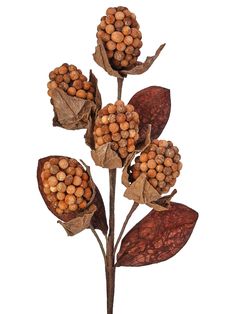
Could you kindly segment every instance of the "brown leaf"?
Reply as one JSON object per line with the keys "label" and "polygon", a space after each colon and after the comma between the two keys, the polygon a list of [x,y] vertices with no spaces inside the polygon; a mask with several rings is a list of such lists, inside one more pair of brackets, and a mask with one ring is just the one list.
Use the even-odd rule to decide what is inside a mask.
{"label": "brown leaf", "polygon": [[88,121],[87,129],[85,135],[84,134],[85,142],[93,151],[95,148],[95,142],[93,133],[94,129],[95,122],[96,116],[96,115],[92,113]]}
{"label": "brown leaf", "polygon": [[119,72],[123,75],[137,75],[145,73],[151,66],[160,54],[162,50],[165,46],[165,44],[162,44],[157,50],[155,54],[153,56],[149,57],[147,57],[144,63],[140,63],[136,65],[136,66],[129,70],[122,70]]}
{"label": "brown leaf", "polygon": [[153,210],[129,231],[122,241],[120,250],[117,256],[117,262],[116,266],[143,266],[164,261],[172,257],[183,248],[192,233],[198,217],[198,213],[192,209],[182,204],[171,202],[168,210],[160,212]]}
{"label": "brown leaf", "polygon": [[96,210],[97,210],[95,205],[91,205],[90,207],[81,213],[77,215],[77,217],[67,222],[58,221],[63,227],[69,236],[73,236],[79,233],[85,229],[89,228],[91,220]]}
{"label": "brown leaf", "polygon": [[130,186],[129,175],[130,177],[129,170],[131,163],[135,156],[138,152],[142,152],[151,142],[150,136],[151,132],[151,125],[148,125],[147,131],[146,134],[145,141],[136,145],[136,148],[134,152],[129,154],[126,158],[124,164],[124,168],[122,172],[122,184],[128,187]]}
{"label": "brown leaf", "polygon": [[95,62],[105,70],[109,75],[114,76],[118,78],[122,78],[127,76],[128,74],[133,75],[141,74],[147,71],[159,55],[164,47],[165,45],[166,44],[162,44],[157,50],[154,56],[150,57],[147,57],[144,63],[140,62],[137,63],[137,65],[130,69],[126,70],[120,70],[120,71],[113,69],[111,65],[110,64],[103,42],[100,40],[98,40],[97,45],[95,49],[95,53],[93,55]]}
{"label": "brown leaf", "polygon": [[[97,210],[94,215],[92,221],[93,228],[100,229],[105,235],[107,231],[107,223],[104,204],[100,193],[98,188],[97,187],[93,182],[91,177],[90,176],[91,183],[92,181],[93,190],[93,194],[90,201],[87,206],[89,206],[93,204],[97,207]],[[43,190],[43,185],[41,175],[44,163],[50,159],[56,157],[56,158],[61,157],[69,158],[70,157],[60,156],[48,156],[46,157],[41,159],[40,158],[38,162],[37,175],[38,185],[41,195],[49,210],[58,218],[65,222],[67,222],[77,217],[77,215],[81,212],[76,212],[64,213],[60,215],[55,211],[55,209],[52,205],[48,200]]]}
{"label": "brown leaf", "polygon": [[56,126],[71,130],[87,128],[88,124],[91,114],[97,111],[101,108],[101,96],[97,84],[97,80],[91,70],[89,79],[95,87],[95,102],[93,101],[83,99],[76,97],[70,96],[65,92],[59,88],[54,89],[50,92],[52,92],[51,104],[52,103],[54,110],[55,116],[53,120],[53,125]]}
{"label": "brown leaf", "polygon": [[122,168],[122,161],[118,154],[111,148],[111,142],[104,144],[103,145],[98,147],[96,150],[92,150],[91,153],[93,159],[96,165],[105,168],[113,169],[118,168]]}
{"label": "brown leaf", "polygon": [[150,203],[157,200],[160,196],[160,195],[156,189],[149,183],[145,174],[143,173],[128,187],[127,188],[124,194],[124,196],[131,200],[133,200],[137,203],[141,204],[145,204]]}
{"label": "brown leaf", "polygon": [[110,64],[107,55],[105,48],[101,40],[98,39],[96,49],[95,47],[95,52],[93,55],[93,57],[96,63],[104,69],[109,75],[114,76],[118,78],[122,78],[123,77],[118,71],[113,69]]}
{"label": "brown leaf", "polygon": [[168,121],[170,115],[171,105],[170,94],[170,90],[162,87],[155,86],[151,86],[138,92],[131,98],[129,102],[135,107],[135,111],[139,113],[140,120],[139,129],[139,142],[144,141],[147,130],[149,123],[152,127],[151,134],[151,139],[158,138],[162,132],[165,126]]}

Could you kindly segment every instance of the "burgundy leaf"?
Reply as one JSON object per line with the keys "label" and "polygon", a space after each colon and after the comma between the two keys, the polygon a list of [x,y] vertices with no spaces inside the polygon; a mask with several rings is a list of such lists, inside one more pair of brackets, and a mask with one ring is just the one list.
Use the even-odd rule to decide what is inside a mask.
{"label": "burgundy leaf", "polygon": [[117,262],[116,266],[143,266],[164,261],[174,256],[187,242],[193,230],[198,217],[198,213],[192,209],[182,204],[171,202],[167,211],[157,211],[153,210],[131,229],[127,234],[122,241],[120,250],[117,256]]}
{"label": "burgundy leaf", "polygon": [[142,90],[141,90],[134,95],[129,102],[135,107],[135,111],[139,112],[140,119],[140,123],[139,127],[140,131],[140,135],[139,142],[143,142],[148,128],[149,123],[152,127],[151,132],[151,139],[158,138],[162,132],[165,126],[168,121],[170,115],[171,105],[170,94],[170,90],[162,87],[155,86],[151,86]]}
{"label": "burgundy leaf", "polygon": [[95,229],[98,229],[102,231],[104,235],[106,235],[108,230],[108,228],[106,216],[104,203],[101,195],[99,190],[96,185],[95,193],[96,191],[95,197],[93,203],[94,204],[96,205],[97,209],[94,214],[91,221],[92,224]]}

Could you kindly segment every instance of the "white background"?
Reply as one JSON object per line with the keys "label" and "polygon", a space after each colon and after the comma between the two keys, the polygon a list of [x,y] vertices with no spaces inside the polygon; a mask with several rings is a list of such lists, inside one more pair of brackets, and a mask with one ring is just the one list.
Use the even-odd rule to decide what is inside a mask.
{"label": "white background", "polygon": [[[104,104],[116,99],[116,81],[94,63],[92,56],[96,42],[96,26],[108,6],[125,5],[136,13],[143,35],[142,59],[152,54],[161,43],[166,42],[166,47],[151,69],[145,75],[126,78],[123,97],[126,103],[135,92],[150,85],[160,85],[171,89],[172,111],[168,125],[161,137],[172,140],[180,149],[184,166],[176,187],[178,191],[175,201],[183,203],[197,210],[201,215],[190,240],[180,253],[166,262],[141,268],[118,268],[117,275],[115,314],[142,313],[180,314],[219,313],[232,314],[236,312],[235,298],[235,238],[236,210],[234,202],[235,188],[235,58],[236,54],[235,35],[235,16],[234,1],[167,1],[74,1],[7,1],[1,4],[0,28],[1,32],[0,66],[1,106],[1,172],[0,189],[1,193],[0,262],[0,312],[4,314],[79,313],[105,313],[105,281],[102,257],[96,242],[89,230],[73,238],[69,238],[57,223],[57,219],[47,210],[37,189],[36,168],[38,158],[52,154],[61,154],[83,159],[92,166],[93,175],[101,190],[107,205],[108,195],[108,178],[106,170],[95,168],[89,150],[83,140],[84,131],[69,131],[52,127],[52,110],[47,92],[48,71],[65,62],[76,64],[86,75],[91,67],[99,79]],[[117,228],[118,230],[132,202],[122,198],[124,190],[118,179],[117,204]],[[132,222],[137,222],[149,209],[143,205],[137,212]]]}

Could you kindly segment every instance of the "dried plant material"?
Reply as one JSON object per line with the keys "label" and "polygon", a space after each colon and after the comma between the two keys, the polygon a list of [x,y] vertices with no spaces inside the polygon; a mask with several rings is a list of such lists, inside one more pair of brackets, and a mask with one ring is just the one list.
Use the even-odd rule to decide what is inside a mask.
{"label": "dried plant material", "polygon": [[150,136],[151,134],[151,125],[148,125],[148,128],[147,128],[145,140],[142,142],[137,144],[136,147],[135,152],[132,153],[128,155],[124,163],[124,168],[122,174],[122,184],[126,186],[127,187],[129,187],[130,183],[129,176],[130,176],[129,169],[132,161],[137,153],[143,151],[151,142]]}
{"label": "dried plant material", "polygon": [[192,209],[182,204],[171,202],[167,211],[162,211],[160,212],[153,210],[129,231],[122,241],[120,250],[117,256],[117,262],[116,266],[143,266],[164,261],[172,257],[181,250],[190,237],[196,223],[198,217],[198,213]]}
{"label": "dried plant material", "polygon": [[122,184],[126,187],[128,188],[130,186],[130,182],[129,177],[130,176],[129,172],[129,168],[131,163],[135,156],[136,152],[131,153],[133,154],[128,155],[128,156],[124,164],[124,167],[122,173]]}
{"label": "dried plant material", "polygon": [[105,168],[113,169],[118,168],[122,168],[122,161],[120,157],[118,155],[111,147],[111,143],[107,143],[99,147],[95,150],[92,150],[91,153],[93,159],[96,165]]}
{"label": "dried plant material", "polygon": [[51,91],[51,102],[53,106],[55,115],[53,121],[53,125],[61,127],[66,129],[73,130],[87,128],[88,124],[91,114],[95,112],[101,108],[101,97],[98,88],[97,84],[97,80],[91,70],[90,73],[90,79],[95,87],[95,102],[88,100],[69,95],[60,88],[56,88]]}
{"label": "dried plant material", "polygon": [[118,7],[110,8],[106,11],[106,15],[101,18],[100,22],[97,27],[97,38],[102,41],[106,50],[106,54],[113,69],[119,70],[124,69],[129,69],[136,65],[141,52],[140,50],[143,44],[142,41],[142,34],[140,30],[140,26],[134,13],[130,11],[127,7],[120,6]]}
{"label": "dried plant material", "polygon": [[93,57],[96,63],[100,66],[110,75],[118,78],[122,78],[123,77],[118,71],[113,69],[110,64],[105,48],[101,40],[98,39],[96,49],[95,47],[95,52],[93,55]]}
{"label": "dried plant material", "polygon": [[124,194],[124,196],[131,200],[133,200],[138,203],[140,204],[144,204],[151,203],[159,198],[160,198],[160,194],[153,187],[148,181],[146,176],[145,174],[141,174],[138,179],[133,182],[126,190]]}
{"label": "dried plant material", "polygon": [[165,45],[166,44],[162,44],[157,50],[154,56],[150,57],[147,57],[144,63],[140,62],[136,62],[138,63],[130,69],[128,70],[120,70],[120,71],[113,69],[110,63],[104,46],[101,40],[98,40],[97,46],[96,47],[95,52],[93,55],[95,62],[105,70],[109,75],[114,76],[118,78],[126,77],[128,74],[133,75],[141,74],[147,71],[160,54]]}
{"label": "dried plant material", "polygon": [[63,227],[69,236],[73,236],[79,233],[85,229],[89,228],[91,220],[93,216],[96,211],[97,210],[95,205],[91,205],[90,207],[81,213],[77,215],[77,217],[67,222],[58,221]]}
{"label": "dried plant material", "polygon": [[105,208],[103,200],[101,195],[97,187],[96,188],[95,193],[95,197],[93,201],[93,205],[94,203],[97,209],[94,214],[91,220],[91,223],[94,228],[97,229],[101,230],[105,236],[107,234],[108,228],[106,216]]}
{"label": "dried plant material", "polygon": [[95,144],[94,137],[93,133],[94,129],[96,115],[92,113],[88,121],[87,129],[85,135],[84,134],[85,142],[93,151],[95,148]]}
{"label": "dried plant material", "polygon": [[96,105],[96,111],[100,110],[100,109],[102,105],[102,101],[100,92],[98,88],[98,81],[96,77],[93,73],[91,69],[90,71],[90,75],[89,80],[93,85],[95,88],[95,94],[94,101]]}
{"label": "dried plant material", "polygon": [[142,142],[144,140],[147,130],[149,124],[153,125],[152,126],[151,135],[151,139],[158,138],[162,132],[165,126],[168,121],[170,115],[171,105],[170,94],[170,90],[162,87],[155,86],[151,86],[142,90],[141,90],[134,95],[129,102],[135,107],[135,109],[139,114],[140,119],[139,132],[139,142]]}
{"label": "dried plant material", "polygon": [[[77,217],[78,214],[80,214],[80,211],[61,212],[57,212],[57,207],[50,201],[45,193],[42,179],[42,175],[44,164],[50,160],[61,158],[71,159],[69,157],[61,156],[49,156],[39,160],[38,163],[37,173],[38,185],[42,197],[48,208],[56,217],[65,222],[67,222]],[[107,223],[104,204],[100,193],[98,189],[95,185],[91,177],[90,168],[86,165],[86,170],[90,177],[89,182],[90,187],[91,186],[92,190],[92,194],[90,199],[86,207],[87,207],[93,204],[98,208],[93,218],[92,223],[93,227],[101,230],[105,235],[107,231]],[[72,159],[76,162],[80,165],[80,163],[74,159]]]}
{"label": "dried plant material", "polygon": [[163,49],[165,46],[165,44],[162,44],[157,50],[155,54],[153,56],[149,57],[146,58],[145,62],[141,63],[142,62],[137,62],[137,65],[132,68],[133,69],[127,70],[121,70],[120,73],[124,76],[129,74],[130,75],[136,75],[145,73],[151,66],[160,54]]}

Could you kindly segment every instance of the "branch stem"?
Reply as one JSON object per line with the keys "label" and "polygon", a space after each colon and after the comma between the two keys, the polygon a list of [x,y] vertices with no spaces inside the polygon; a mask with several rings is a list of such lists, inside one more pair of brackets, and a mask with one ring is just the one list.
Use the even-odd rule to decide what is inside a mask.
{"label": "branch stem", "polygon": [[128,214],[129,215],[127,215],[121,230],[116,242],[114,250],[114,254],[115,254],[119,244],[121,240],[124,233],[126,227],[129,221],[129,220],[139,205],[138,203],[134,202]]}
{"label": "branch stem", "polygon": [[119,78],[118,76],[117,80],[118,86],[118,94],[117,99],[120,100],[122,95],[122,89],[124,78]]}
{"label": "branch stem", "polygon": [[104,259],[105,264],[106,262],[106,253],[102,242],[99,236],[93,226],[90,224],[90,228],[95,237],[96,238],[101,249],[102,254]]}

